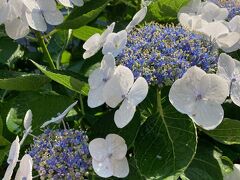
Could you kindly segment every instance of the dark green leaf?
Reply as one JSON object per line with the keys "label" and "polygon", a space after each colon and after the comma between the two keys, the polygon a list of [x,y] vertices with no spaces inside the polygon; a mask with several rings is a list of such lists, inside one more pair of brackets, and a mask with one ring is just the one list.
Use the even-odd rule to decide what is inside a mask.
{"label": "dark green leaf", "polygon": [[57,27],[60,29],[76,29],[87,24],[97,18],[98,16],[105,8],[110,1],[111,0],[93,0],[95,1],[91,1],[84,4],[84,6],[75,8],[74,9],[73,11],[69,16],[62,24]]}
{"label": "dark green leaf", "polygon": [[196,129],[192,121],[188,117],[177,112],[174,108],[169,107],[164,110],[164,117],[157,114],[149,117],[140,129],[137,137],[135,143],[135,155],[136,161],[140,171],[146,178],[151,179],[162,179],[167,178],[176,179],[176,177],[183,173],[191,162],[195,154],[197,145],[197,134]]}
{"label": "dark green leaf", "polygon": [[234,120],[225,118],[221,124],[215,129],[210,131],[204,131],[205,133],[214,139],[222,143],[230,145],[235,144],[240,144],[240,121],[238,120]]}
{"label": "dark green leaf", "polygon": [[206,141],[201,141],[198,143],[198,147],[196,155],[185,173],[185,174],[189,179],[198,180],[222,180],[223,178],[223,174],[227,173],[229,170],[230,167],[231,169],[232,164],[228,162],[226,160],[221,154],[218,149],[216,149],[213,145]]}
{"label": "dark green leaf", "polygon": [[36,66],[36,67],[43,72],[46,76],[62,85],[76,92],[80,93],[84,95],[87,95],[89,89],[88,84],[76,78],[64,73],[63,71],[52,71],[45,69],[47,68],[43,66],[38,64],[37,63],[32,61]]}
{"label": "dark green leaf", "polygon": [[32,120],[33,129],[39,129],[39,128],[45,121],[49,120],[53,117],[57,116],[57,113],[62,112],[73,102],[72,100],[65,96],[50,94],[45,95],[45,94],[34,93],[24,92],[25,93],[21,93],[17,96],[6,103],[4,104],[4,108],[2,111],[3,114],[9,122],[13,123],[17,126],[18,124],[17,129],[12,128],[14,133],[18,132],[18,129],[22,128],[22,122],[26,112],[29,109],[31,109],[33,114],[33,122]]}
{"label": "dark green leaf", "polygon": [[59,68],[59,66],[61,61],[62,55],[69,42],[69,40],[71,36],[71,31],[69,30],[62,30],[64,31],[59,31],[53,35],[51,39],[49,44],[48,45],[48,49],[50,53],[52,58],[55,61]]}
{"label": "dark green leaf", "polygon": [[114,112],[110,112],[105,115],[102,116],[93,126],[90,131],[91,133],[92,131],[91,138],[91,139],[99,137],[105,138],[107,134],[113,133],[118,134],[124,138],[129,148],[132,146],[139,128],[140,124],[140,117],[139,112],[136,112],[134,116],[134,117],[128,125],[121,129],[117,128],[114,122],[114,116],[115,110]]}
{"label": "dark green leaf", "polygon": [[36,74],[30,74],[18,72],[8,71],[0,71],[0,89],[12,90],[25,91],[37,90],[38,89],[49,82],[50,82],[50,79],[45,76]]}
{"label": "dark green leaf", "polygon": [[0,63],[8,63],[12,60],[17,57],[19,57],[23,55],[22,51],[20,50],[20,46],[14,41],[11,39],[7,37],[0,37]]}

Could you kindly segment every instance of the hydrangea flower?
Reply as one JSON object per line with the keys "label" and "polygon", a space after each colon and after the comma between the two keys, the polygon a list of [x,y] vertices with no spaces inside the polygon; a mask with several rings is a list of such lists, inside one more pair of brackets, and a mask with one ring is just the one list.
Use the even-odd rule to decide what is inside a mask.
{"label": "hydrangea flower", "polygon": [[202,68],[205,72],[215,71],[218,57],[218,52],[216,44],[207,39],[201,34],[192,32],[185,29],[181,26],[168,25],[164,26],[157,23],[152,22],[140,28],[133,29],[128,35],[128,41],[126,47],[116,58],[116,63],[126,66],[132,70],[135,78],[142,76],[152,85],[157,85],[161,87],[166,85],[170,85],[177,79],[181,78],[188,68],[196,65]]}
{"label": "hydrangea flower", "polygon": [[238,0],[207,0],[214,3],[219,6],[223,8],[227,8],[229,12],[228,19],[229,20],[230,20],[237,15],[240,15],[240,1]]}
{"label": "hydrangea flower", "polygon": [[222,121],[224,116],[224,112],[221,105],[225,100],[229,94],[229,88],[226,80],[219,76],[215,74],[208,74],[198,67],[194,66],[194,67],[189,68],[182,78],[174,82],[170,90],[169,95],[169,99],[172,105],[180,112],[187,115],[198,125],[207,130],[215,129]]}
{"label": "hydrangea flower", "polygon": [[93,159],[92,160],[93,168],[97,175],[101,177],[107,178],[113,176],[120,178],[123,178],[127,176],[129,172],[129,167],[128,162],[126,156],[127,150],[127,146],[124,139],[120,136],[116,134],[108,134],[105,139],[101,138],[97,138],[92,140],[89,145],[89,147],[90,153]]}
{"label": "hydrangea flower", "polygon": [[60,130],[54,130],[46,129],[43,134],[40,135],[35,138],[30,150],[28,153],[33,159],[33,167],[39,174],[41,179],[65,179],[63,178],[72,179],[84,179],[88,172],[91,168],[91,160],[88,147],[88,142],[87,144],[88,139],[87,135],[82,131],[70,129]]}

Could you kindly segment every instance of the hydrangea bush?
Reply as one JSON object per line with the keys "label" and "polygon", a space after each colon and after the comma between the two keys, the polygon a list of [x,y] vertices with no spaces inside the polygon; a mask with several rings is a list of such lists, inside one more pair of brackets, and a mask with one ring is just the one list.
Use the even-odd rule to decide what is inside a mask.
{"label": "hydrangea bush", "polygon": [[203,180],[240,180],[240,57],[240,0],[179,0],[175,1],[165,0],[1,0],[0,5],[0,137],[0,178],[4,180],[58,179],[77,180],[113,179],[140,180],[150,179]]}

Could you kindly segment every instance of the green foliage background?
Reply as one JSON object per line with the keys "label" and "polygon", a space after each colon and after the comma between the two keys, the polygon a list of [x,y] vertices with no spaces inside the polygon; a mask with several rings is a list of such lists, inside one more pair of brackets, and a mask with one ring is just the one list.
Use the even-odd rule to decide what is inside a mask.
{"label": "green foliage background", "polygon": [[[168,103],[168,94],[169,86],[163,89],[161,95],[156,92],[156,87],[151,87],[148,96],[138,108],[134,118],[129,125],[122,129],[117,129],[113,121],[114,109],[110,110],[105,106],[93,109],[88,108],[86,104],[88,89],[87,79],[90,72],[99,65],[102,58],[101,52],[86,61],[82,57],[83,52],[82,45],[93,33],[101,33],[110,22],[117,21],[117,30],[121,30],[128,24],[132,17],[141,7],[141,0],[88,0],[83,7],[73,9],[63,23],[44,36],[48,43],[47,47],[57,69],[53,69],[48,65],[47,57],[43,54],[43,50],[34,35],[22,41],[14,41],[7,37],[1,25],[0,30],[0,157],[0,179],[7,166],[6,159],[10,145],[17,135],[22,136],[23,126],[22,122],[25,112],[30,108],[33,112],[33,124],[34,134],[42,133],[39,129],[40,125],[63,110],[75,100],[79,100],[78,105],[71,111],[66,120],[71,128],[81,128],[88,131],[90,139],[98,137],[104,137],[109,133],[116,133],[125,138],[129,149],[128,157],[130,165],[130,174],[126,179],[132,180],[149,179],[162,179],[173,180],[178,178],[196,180],[221,180],[225,174],[231,172],[233,163],[239,162],[240,146],[240,123],[239,108],[229,103],[224,105],[225,113],[225,118],[222,124],[216,129],[212,131],[205,131],[195,126],[188,116],[179,113]],[[177,23],[177,13],[180,7],[186,4],[189,0],[153,0],[148,9],[148,13],[145,21],[157,21],[163,23]],[[32,141],[29,137],[22,148],[22,155]],[[162,101],[162,112],[156,101],[156,96]],[[89,179],[102,179],[92,174]]]}

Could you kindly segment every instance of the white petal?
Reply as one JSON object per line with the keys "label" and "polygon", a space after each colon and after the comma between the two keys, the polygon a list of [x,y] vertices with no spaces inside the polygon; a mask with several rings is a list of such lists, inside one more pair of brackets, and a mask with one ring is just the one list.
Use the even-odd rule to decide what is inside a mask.
{"label": "white petal", "polygon": [[201,12],[203,19],[208,20],[206,21],[211,22],[215,20],[217,21],[221,20],[225,20],[228,16],[228,10],[225,8],[221,8],[215,4],[211,2],[206,2],[203,7],[201,11]]}
{"label": "white petal", "polygon": [[62,4],[62,5],[66,7],[71,7],[69,8],[73,7],[72,2],[71,4],[71,0],[57,0],[58,2]]}
{"label": "white petal", "polygon": [[218,68],[217,75],[221,76],[222,77],[228,81],[230,84],[230,82],[232,79],[234,71],[235,65],[235,63],[232,57],[224,53],[221,53],[218,60]]}
{"label": "white petal", "polygon": [[187,5],[182,7],[179,11],[179,15],[180,13],[193,14],[198,15],[199,13],[199,11],[202,5],[201,4],[201,0],[191,0]]}
{"label": "white petal", "polygon": [[191,15],[184,13],[180,13],[178,17],[178,19],[181,25],[191,30],[196,30],[196,32],[199,28],[200,29],[206,25],[207,23],[206,21],[202,19],[200,15]]}
{"label": "white petal", "polygon": [[189,115],[193,120],[196,124],[203,128],[207,130],[211,130],[216,128],[222,121],[224,116],[224,112],[223,109],[220,104],[213,103],[206,101],[201,101],[195,105],[195,108],[191,115],[190,113]]}
{"label": "white petal", "polygon": [[92,162],[93,168],[96,174],[101,177],[106,178],[111,177],[113,174],[112,164],[109,158],[107,158],[103,161],[97,161],[94,159],[92,159]]}
{"label": "white petal", "polygon": [[95,89],[90,89],[89,94],[88,92],[88,97],[87,102],[89,107],[91,108],[95,108],[99,106],[100,106],[105,103],[105,100],[103,95],[103,91],[104,85],[102,85]]}
{"label": "white petal", "polygon": [[230,51],[234,51],[234,49],[232,47],[236,45],[240,40],[240,33],[236,32],[229,32],[229,33],[221,35],[219,37],[218,36],[216,41],[217,43],[220,48],[229,52]]}
{"label": "white petal", "polygon": [[132,119],[134,116],[136,110],[136,106],[131,103],[131,102],[126,99],[122,102],[122,103],[119,109],[115,112],[114,117],[114,121],[116,125],[118,128],[122,128],[126,126]]}
{"label": "white petal", "polygon": [[237,81],[232,82],[231,86],[230,95],[233,102],[235,104],[240,107],[240,82],[239,80]]}
{"label": "white petal", "polygon": [[104,84],[103,80],[104,78],[104,73],[102,69],[98,68],[96,69],[89,75],[88,82],[91,89],[95,89]]}
{"label": "white petal", "polygon": [[72,3],[76,6],[80,7],[84,5],[84,1],[82,0],[71,0]]}
{"label": "white petal", "polygon": [[100,44],[100,40],[101,38],[100,34],[97,33],[93,35],[83,44],[83,48],[87,51],[84,54],[83,58],[85,59],[90,57],[97,53],[100,48],[101,48]]}
{"label": "white petal", "polygon": [[30,12],[32,12],[34,10],[39,10],[40,12],[40,8],[38,2],[35,0],[22,0],[22,1],[26,7],[27,7]]}
{"label": "white petal", "polygon": [[20,165],[15,177],[15,180],[23,180],[21,179],[26,178],[27,180],[31,180],[32,178],[32,168],[33,162],[31,156],[27,154],[25,154],[21,160],[20,163]]}
{"label": "white petal", "polygon": [[208,100],[214,102],[218,104],[222,104],[226,99],[229,94],[229,87],[227,81],[221,77],[215,74],[206,74],[201,80],[199,87],[199,92],[204,100]]}
{"label": "white petal", "polygon": [[36,0],[39,6],[42,11],[54,11],[57,9],[56,5],[57,7],[55,0]]}
{"label": "white petal", "polygon": [[113,31],[115,26],[115,22],[114,22],[109,26],[108,26],[106,30],[101,34],[100,42],[101,46],[105,43],[106,39],[110,33],[111,34]]}
{"label": "white petal", "polygon": [[24,127],[26,131],[31,125],[32,123],[32,111],[29,109],[26,113],[24,119]]}
{"label": "white petal", "polygon": [[118,160],[112,159],[113,177],[114,176],[120,178],[125,178],[129,173],[129,167],[128,163],[127,158],[122,158],[124,159]]}
{"label": "white petal", "polygon": [[97,161],[104,161],[108,156],[108,145],[106,140],[102,138],[95,138],[97,139],[93,139],[89,144],[89,151],[93,159],[95,159]]}
{"label": "white petal", "polygon": [[147,95],[148,91],[148,84],[146,80],[142,77],[139,77],[134,83],[129,92],[127,98],[134,106],[136,106],[144,100]]}
{"label": "white petal", "polygon": [[33,10],[32,12],[26,11],[26,15],[27,21],[30,27],[38,31],[45,32],[47,30],[47,26],[43,16],[41,12],[37,10]]}
{"label": "white petal", "polygon": [[190,114],[193,110],[195,103],[196,103],[195,98],[196,100],[196,92],[198,92],[199,84],[203,76],[207,75],[206,74],[204,71],[199,68],[195,66],[190,68],[189,68],[182,78],[178,80],[175,81],[172,86],[169,93],[169,99],[172,105],[180,112],[186,114]]}
{"label": "white petal", "polygon": [[205,25],[201,28],[198,30],[201,32],[210,37],[212,38],[210,39],[217,39],[219,36],[229,33],[229,30],[227,26],[223,23],[219,21],[215,22],[212,22]]}
{"label": "white petal", "polygon": [[1,24],[7,21],[8,19],[9,5],[6,0],[2,0],[1,2],[0,0],[0,24]]}
{"label": "white petal", "polygon": [[24,37],[28,34],[30,30],[29,31],[29,27],[26,21],[22,19],[18,19],[20,18],[13,20],[14,21],[9,21],[5,23],[5,29],[8,36],[13,39],[19,39]]}
{"label": "white petal", "polygon": [[127,43],[127,31],[125,30],[123,30],[117,33],[113,33],[109,34],[106,40],[106,41],[103,46],[102,53],[105,54],[112,53],[115,58],[125,47]]}
{"label": "white petal", "polygon": [[234,16],[228,24],[228,26],[232,32],[239,32],[240,34],[240,15],[235,15],[237,16]]}
{"label": "white petal", "polygon": [[131,22],[127,25],[126,30],[126,31],[130,31],[130,30],[141,22],[142,22],[142,21],[145,17],[147,13],[147,7],[145,7],[143,8],[136,13],[133,18]]}
{"label": "white petal", "polygon": [[45,19],[48,24],[53,25],[58,25],[62,23],[64,19],[63,15],[62,14],[59,10],[54,10],[56,11],[47,11],[43,13]]}
{"label": "white petal", "polygon": [[105,54],[101,63],[101,70],[102,68],[104,72],[106,77],[107,78],[111,77],[113,75],[115,66],[115,59],[113,55],[111,54],[106,54],[106,56]]}
{"label": "white petal", "polygon": [[13,171],[15,167],[17,162],[16,162],[14,163],[13,163],[8,166],[6,171],[2,180],[11,180],[11,179],[13,172]]}
{"label": "white petal", "polygon": [[17,162],[18,160],[20,148],[19,140],[18,135],[16,138],[11,145],[11,146],[8,157],[7,162],[9,164],[11,164]]}
{"label": "white petal", "polygon": [[134,81],[134,77],[131,70],[125,66],[119,65],[116,69],[114,75],[106,84],[103,91],[103,95],[106,101],[106,104],[111,107],[114,108],[123,100],[132,86]]}
{"label": "white petal", "polygon": [[127,146],[124,139],[120,136],[116,134],[109,134],[106,136],[106,140],[108,149],[108,153],[111,154],[111,158],[114,159],[120,160],[124,158],[126,156],[127,150]]}

